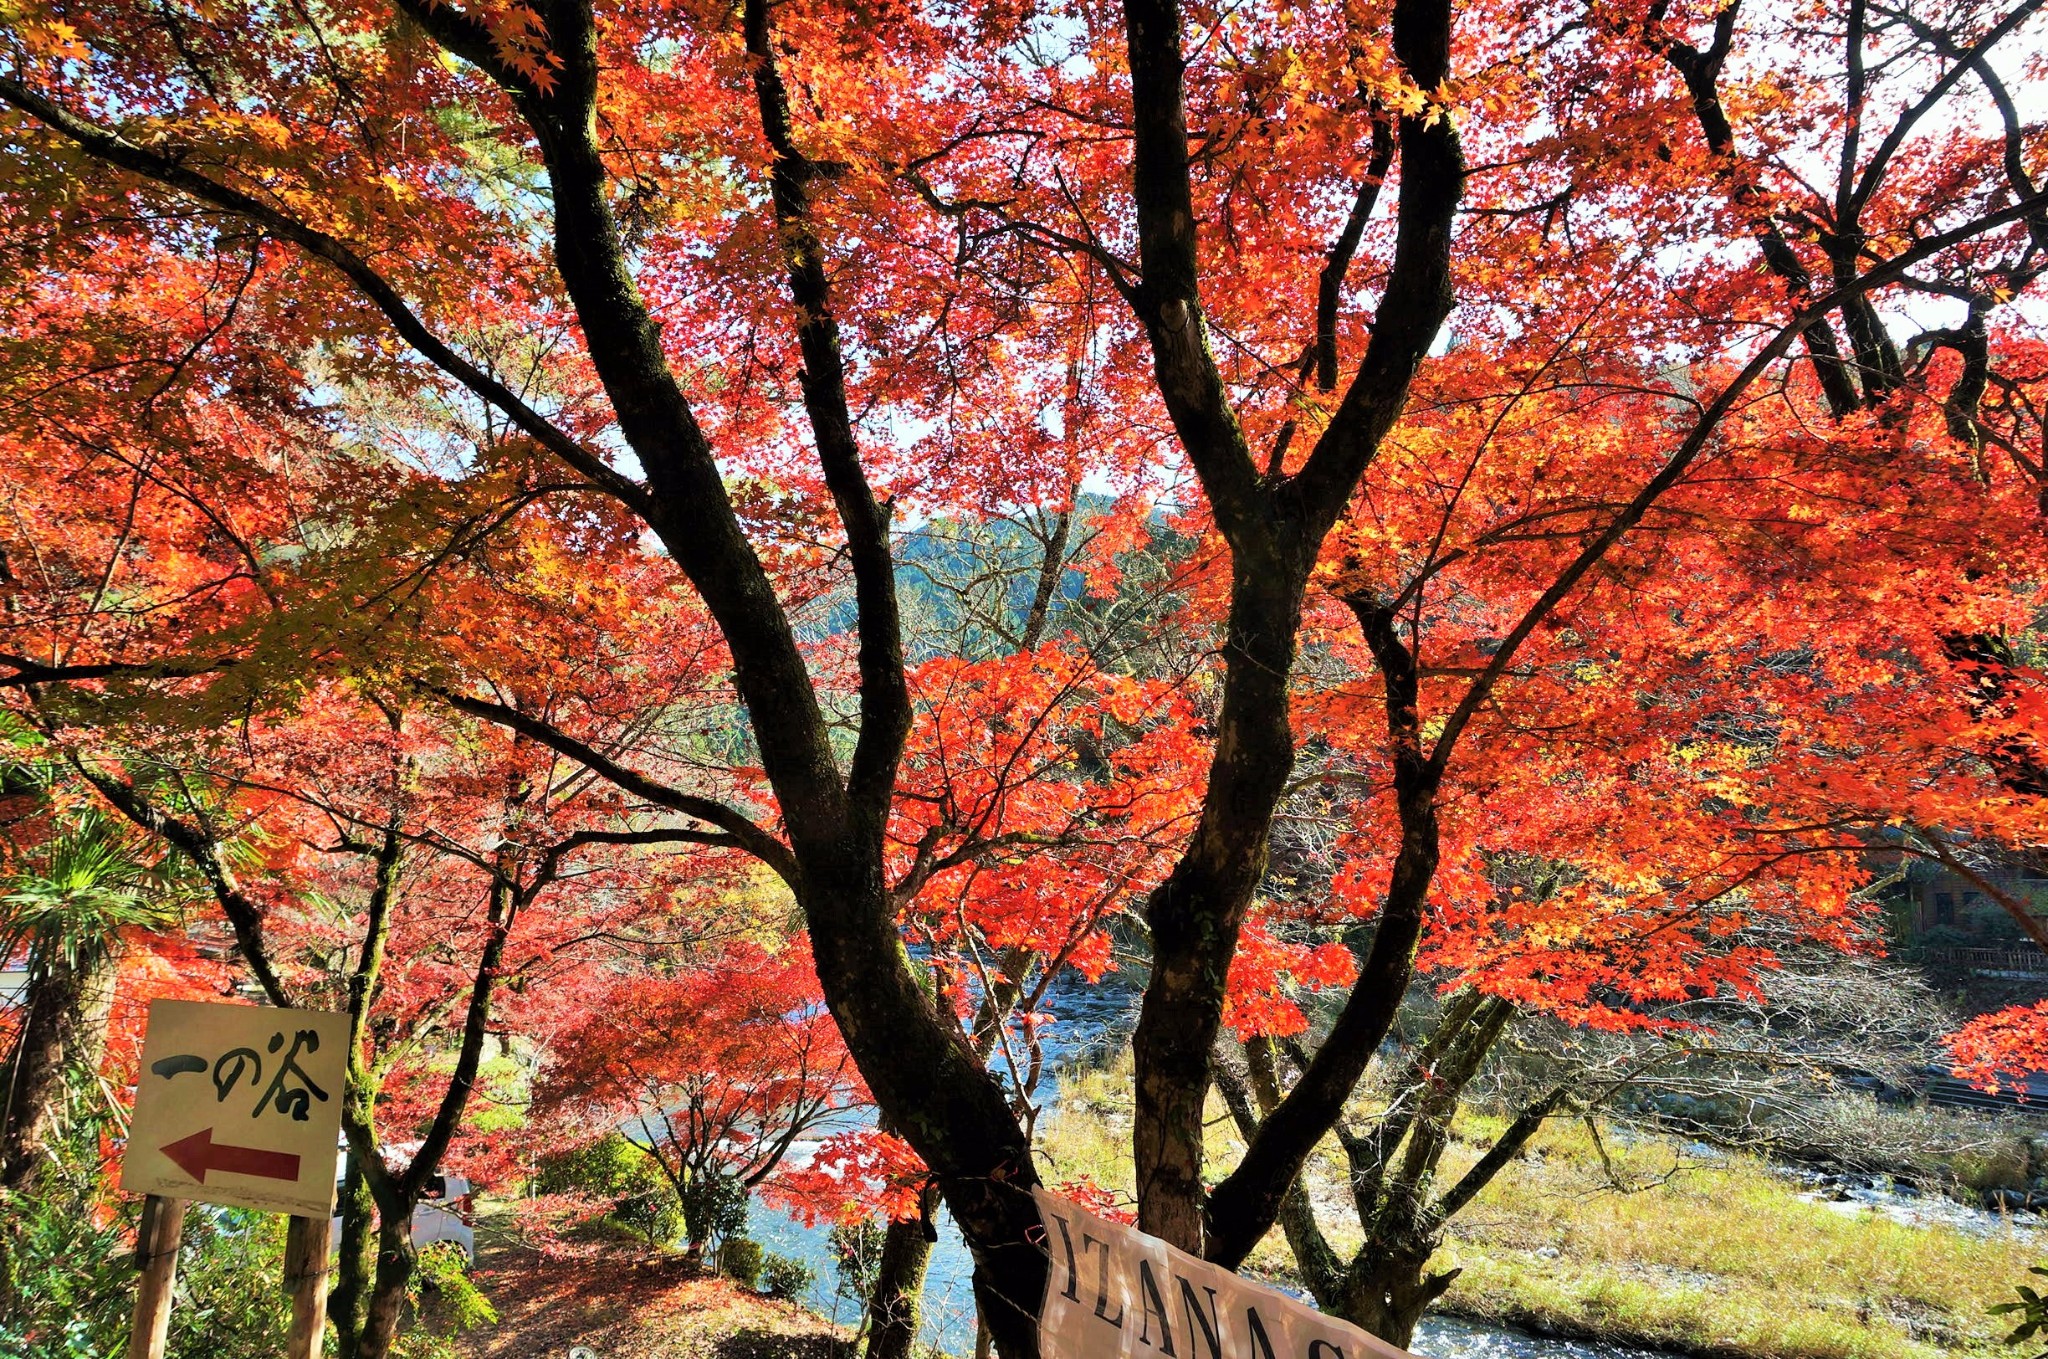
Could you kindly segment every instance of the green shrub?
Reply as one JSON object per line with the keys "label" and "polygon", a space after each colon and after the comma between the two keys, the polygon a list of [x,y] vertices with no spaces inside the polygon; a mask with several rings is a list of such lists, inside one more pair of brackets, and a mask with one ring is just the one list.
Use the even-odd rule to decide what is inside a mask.
{"label": "green shrub", "polygon": [[179,1257],[178,1293],[168,1350],[171,1355],[227,1359],[270,1359],[277,1351],[277,1339],[289,1329],[289,1301],[283,1290],[285,1239],[289,1219],[282,1215],[208,1205],[194,1205],[187,1210]]}
{"label": "green shrub", "polygon": [[762,1262],[760,1273],[760,1287],[768,1296],[784,1301],[797,1302],[808,1292],[816,1278],[816,1271],[803,1261],[784,1255],[769,1253]]}
{"label": "green shrub", "polygon": [[[2019,1301],[2001,1303],[1988,1308],[1989,1314],[2008,1316],[2016,1322],[2015,1329],[2004,1339],[2007,1345],[2025,1345],[2048,1328],[2048,1301],[2031,1286],[2018,1285],[2015,1290],[2020,1297]],[[2048,1276],[2048,1268],[2033,1266],[2028,1271],[2034,1275]],[[2048,1350],[2043,1350],[2033,1359],[2048,1359]]]}
{"label": "green shrub", "polygon": [[2018,1139],[2006,1139],[1989,1146],[1968,1148],[1955,1153],[1950,1161],[1950,1170],[1956,1181],[1964,1187],[1979,1192],[2001,1189],[2025,1191],[2030,1185],[2031,1159],[2027,1143]]}
{"label": "green shrub", "polygon": [[133,1227],[133,1219],[100,1222],[66,1176],[46,1172],[33,1182],[33,1192],[0,1197],[0,1354],[28,1359],[91,1359],[121,1350],[132,1305],[135,1274],[123,1229]]}
{"label": "green shrub", "polygon": [[469,1276],[467,1259],[462,1248],[454,1242],[441,1241],[429,1244],[419,1251],[413,1276],[408,1285],[408,1294],[416,1311],[425,1311],[431,1294],[434,1312],[457,1332],[465,1332],[479,1325],[495,1325],[499,1319],[495,1309]]}
{"label": "green shrub", "polygon": [[833,1226],[828,1236],[828,1245],[836,1276],[835,1295],[863,1305],[872,1293],[881,1258],[886,1228],[876,1218],[863,1218],[857,1221]]}
{"label": "green shrub", "polygon": [[764,1264],[764,1251],[762,1246],[751,1238],[737,1236],[726,1239],[721,1246],[718,1257],[720,1272],[749,1289],[756,1287]]}
{"label": "green shrub", "polygon": [[[111,1196],[109,1167],[99,1160],[100,1118],[88,1113],[74,1122],[51,1160],[20,1192],[0,1197],[0,1354],[10,1359],[95,1359],[123,1352],[134,1299],[133,1241],[141,1204]],[[177,1304],[172,1311],[167,1353],[175,1359],[271,1359],[288,1324],[289,1304],[281,1288],[285,1219],[281,1216],[196,1205],[187,1210],[179,1255]]]}
{"label": "green shrub", "polygon": [[672,1188],[657,1170],[652,1177],[658,1182],[643,1190],[615,1200],[610,1216],[614,1221],[657,1246],[671,1245],[681,1233],[683,1222],[682,1213]]}
{"label": "green shrub", "polygon": [[594,1141],[543,1157],[537,1162],[532,1183],[533,1190],[538,1194],[583,1193],[610,1196],[624,1191],[646,1160],[646,1155],[620,1133],[612,1132]]}
{"label": "green shrub", "polygon": [[714,1171],[697,1175],[687,1183],[680,1198],[683,1217],[693,1245],[724,1241],[743,1235],[746,1228],[750,1193],[745,1184]]}
{"label": "green shrub", "polygon": [[681,1205],[670,1182],[646,1152],[617,1131],[595,1141],[543,1159],[537,1167],[532,1187],[540,1194],[583,1193],[610,1203],[608,1217],[656,1245],[671,1245],[681,1233],[683,1224]]}

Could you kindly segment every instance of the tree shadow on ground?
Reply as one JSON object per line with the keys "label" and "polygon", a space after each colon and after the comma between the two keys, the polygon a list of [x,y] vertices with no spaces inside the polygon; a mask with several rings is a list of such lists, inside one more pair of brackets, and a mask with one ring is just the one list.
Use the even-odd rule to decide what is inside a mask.
{"label": "tree shadow on ground", "polygon": [[853,1359],[855,1348],[851,1341],[839,1337],[823,1336],[796,1337],[748,1327],[720,1340],[713,1352],[716,1359]]}

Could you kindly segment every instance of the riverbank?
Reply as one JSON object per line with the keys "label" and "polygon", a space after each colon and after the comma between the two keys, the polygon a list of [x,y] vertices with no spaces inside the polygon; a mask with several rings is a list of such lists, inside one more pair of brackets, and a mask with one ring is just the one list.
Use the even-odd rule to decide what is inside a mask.
{"label": "riverbank", "polygon": [[[1606,1157],[1582,1123],[1566,1121],[1539,1133],[1527,1158],[1504,1172],[1452,1225],[1438,1265],[1463,1270],[1439,1307],[1450,1314],[1520,1326],[1552,1334],[1720,1359],[1932,1359],[2015,1354],[2001,1343],[2009,1327],[1987,1309],[2007,1299],[2048,1245],[2027,1226],[1984,1218],[1981,1231],[1945,1223],[1908,1225],[1859,1203],[1833,1203],[1752,1157],[1711,1154],[1672,1141],[1602,1138]],[[1040,1129],[1054,1178],[1084,1176],[1129,1193],[1127,1072],[1075,1072]],[[1333,1246],[1348,1251],[1359,1240],[1333,1146],[1313,1163],[1309,1184]],[[1499,1129],[1481,1116],[1465,1115],[1444,1174],[1456,1175]],[[1293,1274],[1292,1258],[1277,1231],[1251,1258],[1249,1269],[1286,1282]],[[1228,1164],[1241,1150],[1219,1107],[1211,1123],[1213,1155]]]}

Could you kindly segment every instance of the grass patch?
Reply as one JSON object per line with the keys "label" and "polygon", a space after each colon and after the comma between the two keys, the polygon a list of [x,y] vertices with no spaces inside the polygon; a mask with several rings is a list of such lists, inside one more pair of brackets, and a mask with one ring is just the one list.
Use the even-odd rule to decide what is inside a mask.
{"label": "grass patch", "polygon": [[[1464,1270],[1441,1306],[1446,1311],[1569,1335],[1745,1359],[1934,1359],[1938,1356],[2012,1356],[2001,1341],[2008,1328],[1989,1313],[2041,1258],[2040,1247],[2011,1228],[1981,1236],[1943,1225],[1906,1226],[1869,1210],[1848,1213],[1800,1197],[1798,1189],[1752,1157],[1689,1158],[1672,1142],[1604,1137],[1613,1179],[1582,1122],[1553,1123],[1453,1224],[1437,1264]],[[1053,1179],[1088,1177],[1109,1188],[1130,1193],[1128,1064],[1072,1076],[1056,1113],[1040,1126]],[[1311,1165],[1310,1184],[1326,1232],[1339,1250],[1354,1250],[1360,1236],[1342,1187],[1341,1161],[1331,1145]],[[1454,1177],[1480,1155],[1500,1126],[1495,1120],[1468,1114],[1443,1172]],[[1277,1231],[1252,1255],[1251,1273],[1291,1274],[1292,1257]],[[1219,1106],[1212,1109],[1211,1163],[1231,1165],[1241,1147]]]}

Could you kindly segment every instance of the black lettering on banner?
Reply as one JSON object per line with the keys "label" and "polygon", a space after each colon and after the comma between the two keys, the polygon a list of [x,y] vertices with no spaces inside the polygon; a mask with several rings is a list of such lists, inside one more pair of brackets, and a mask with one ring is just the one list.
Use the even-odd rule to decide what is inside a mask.
{"label": "black lettering on banner", "polygon": [[168,1080],[178,1074],[189,1073],[204,1073],[210,1064],[202,1057],[188,1054],[178,1054],[153,1062],[150,1069],[155,1076]]}
{"label": "black lettering on banner", "polygon": [[1245,1310],[1248,1345],[1251,1351],[1244,1359],[1278,1359],[1271,1340],[1255,1307],[1247,1306]]}
{"label": "black lettering on banner", "polygon": [[1157,1347],[1170,1357],[1176,1354],[1166,1305],[1150,1266],[1150,1261],[1141,1256],[1138,1262],[1141,1309],[1142,1309],[1140,1342],[1150,1345],[1149,1324],[1155,1313],[1161,1323],[1162,1337]]}
{"label": "black lettering on banner", "polygon": [[237,1047],[222,1054],[213,1064],[212,1078],[216,1091],[217,1103],[223,1103],[246,1073],[250,1086],[260,1083],[263,1064],[261,1055],[248,1047]]}
{"label": "black lettering on banner", "polygon": [[[318,1031],[308,1029],[295,1032],[291,1046],[251,1114],[251,1118],[260,1116],[268,1106],[298,1122],[307,1122],[312,1099],[316,1098],[324,1103],[331,1097],[300,1068],[296,1059],[302,1049],[310,1054],[319,1049]],[[277,1054],[283,1046],[283,1034],[274,1034],[267,1046],[271,1053]],[[297,1080],[298,1086],[292,1087],[287,1085],[287,1080]]]}
{"label": "black lettering on banner", "polygon": [[1175,1275],[1179,1290],[1190,1348],[1188,1359],[1199,1359],[1195,1352],[1195,1336],[1200,1335],[1209,1347],[1209,1359],[1224,1359],[1222,1329],[1217,1315],[1218,1305],[1216,1290],[1205,1285],[1202,1290],[1208,1295],[1208,1306],[1205,1314],[1202,1304],[1189,1280],[1183,1276]]}
{"label": "black lettering on banner", "polygon": [[1065,1218],[1055,1215],[1050,1215],[1058,1227],[1065,1251],[1067,1264],[1067,1285],[1061,1295],[1073,1301],[1079,1302],[1078,1287],[1078,1277],[1075,1254],[1068,1224]]}
{"label": "black lettering on banner", "polygon": [[1084,1232],[1083,1236],[1082,1255],[1084,1259],[1090,1246],[1099,1247],[1103,1254],[1098,1269],[1098,1294],[1094,1310],[1096,1316],[1106,1321],[1110,1325],[1121,1329],[1123,1322],[1124,1310],[1120,1303],[1115,1317],[1110,1317],[1106,1310],[1109,1297],[1110,1277],[1110,1252],[1108,1244],[1099,1240]]}
{"label": "black lettering on banner", "polygon": [[1307,1359],[1345,1359],[1345,1352],[1337,1344],[1323,1339],[1314,1339],[1309,1346]]}

